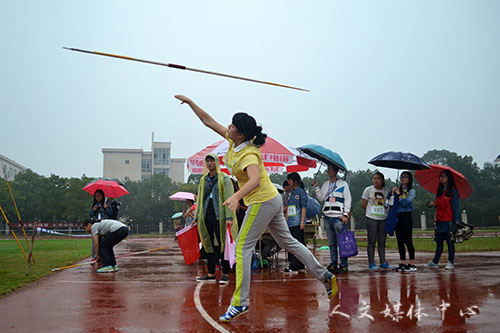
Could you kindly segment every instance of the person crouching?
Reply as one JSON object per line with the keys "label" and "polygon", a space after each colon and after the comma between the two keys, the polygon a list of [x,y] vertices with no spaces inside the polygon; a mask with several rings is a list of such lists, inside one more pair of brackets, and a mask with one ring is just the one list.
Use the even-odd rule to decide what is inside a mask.
{"label": "person crouching", "polygon": [[97,262],[102,261],[102,267],[95,272],[99,273],[108,273],[117,272],[119,268],[116,262],[113,247],[127,237],[129,233],[127,226],[119,221],[107,219],[94,223],[90,221],[85,225],[85,230],[92,234],[93,243]]}

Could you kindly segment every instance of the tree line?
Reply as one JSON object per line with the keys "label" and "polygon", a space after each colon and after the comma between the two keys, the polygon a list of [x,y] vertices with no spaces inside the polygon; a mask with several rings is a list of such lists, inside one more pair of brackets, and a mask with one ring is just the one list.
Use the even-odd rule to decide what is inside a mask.
{"label": "tree line", "polygon": [[[28,170],[17,174],[12,184],[13,192],[24,222],[38,221],[45,222],[82,222],[88,219],[93,197],[81,189],[93,179],[83,176],[79,178],[66,178],[53,175],[46,177]],[[157,174],[146,180],[136,182],[132,181],[124,182],[130,194],[117,199],[121,204],[119,218],[131,224],[135,232],[158,232],[158,222],[164,222],[164,230],[173,230],[170,218],[174,213],[184,210],[184,203],[171,201],[168,197],[179,190],[196,193],[200,175],[191,175],[186,184],[173,183],[167,176]],[[426,153],[422,158],[427,162],[447,165],[462,173],[470,182],[475,192],[467,199],[461,201],[461,208],[466,210],[471,224],[478,226],[495,226],[499,225],[500,205],[500,164],[487,163],[481,169],[471,156],[462,156],[446,150],[433,150]],[[356,171],[348,171],[344,177],[349,184],[353,198],[352,209],[357,228],[364,228],[364,213],[361,207],[361,196],[363,189],[371,184],[372,170],[360,170]],[[424,189],[415,181],[414,187],[417,193],[414,205],[414,221],[419,221],[419,216],[423,211],[430,220],[435,212],[425,204],[435,196]],[[0,204],[12,222],[18,222],[8,191],[6,182],[0,181]],[[281,184],[286,178],[286,174],[272,174],[271,181]],[[313,195],[312,185],[313,177],[306,177],[303,180],[307,190]],[[327,181],[328,177],[325,171],[314,177],[320,183]],[[387,178],[387,185],[390,189],[395,185],[395,181]],[[418,227],[418,222],[413,225]]]}

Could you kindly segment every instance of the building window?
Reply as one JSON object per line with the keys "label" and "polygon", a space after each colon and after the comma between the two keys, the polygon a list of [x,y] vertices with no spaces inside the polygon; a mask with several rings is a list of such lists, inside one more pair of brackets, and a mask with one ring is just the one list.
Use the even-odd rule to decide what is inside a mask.
{"label": "building window", "polygon": [[154,174],[163,174],[168,177],[170,177],[170,169],[164,168],[155,168],[154,170]]}
{"label": "building window", "polygon": [[152,170],[152,161],[150,160],[145,160],[143,159],[141,164],[142,166],[142,172],[151,172]]}
{"label": "building window", "polygon": [[155,148],[154,151],[154,164],[157,165],[169,165],[170,163],[170,148]]}
{"label": "building window", "polygon": [[130,160],[125,160],[125,164],[130,164]]}

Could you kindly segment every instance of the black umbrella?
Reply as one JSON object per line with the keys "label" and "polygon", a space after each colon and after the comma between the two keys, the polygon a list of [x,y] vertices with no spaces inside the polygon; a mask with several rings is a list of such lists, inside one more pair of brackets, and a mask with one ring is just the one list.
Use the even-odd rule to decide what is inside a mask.
{"label": "black umbrella", "polygon": [[389,168],[401,170],[401,169],[412,170],[419,170],[430,169],[430,166],[419,157],[411,153],[399,152],[395,152],[391,151],[389,152],[383,153],[375,157],[368,162],[369,163],[376,166]]}

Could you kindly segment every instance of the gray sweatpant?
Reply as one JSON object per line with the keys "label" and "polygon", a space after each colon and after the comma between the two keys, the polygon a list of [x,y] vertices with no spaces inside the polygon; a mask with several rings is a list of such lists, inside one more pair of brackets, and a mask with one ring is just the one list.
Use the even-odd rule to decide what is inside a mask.
{"label": "gray sweatpant", "polygon": [[236,306],[248,306],[249,302],[248,296],[249,294],[251,274],[251,261],[254,248],[261,235],[267,227],[269,231],[280,247],[297,257],[318,280],[322,280],[326,274],[329,274],[325,267],[321,265],[309,250],[297,240],[291,236],[290,232],[283,213],[283,200],[279,194],[272,199],[263,203],[257,204],[251,204],[248,208],[241,228],[239,232],[236,244],[236,287],[232,298],[231,305]]}
{"label": "gray sweatpant", "polygon": [[375,264],[375,243],[378,243],[378,252],[380,261],[380,265],[381,264],[385,263],[386,234],[385,229],[386,220],[377,220],[366,217],[367,235],[367,251],[369,264]]}

